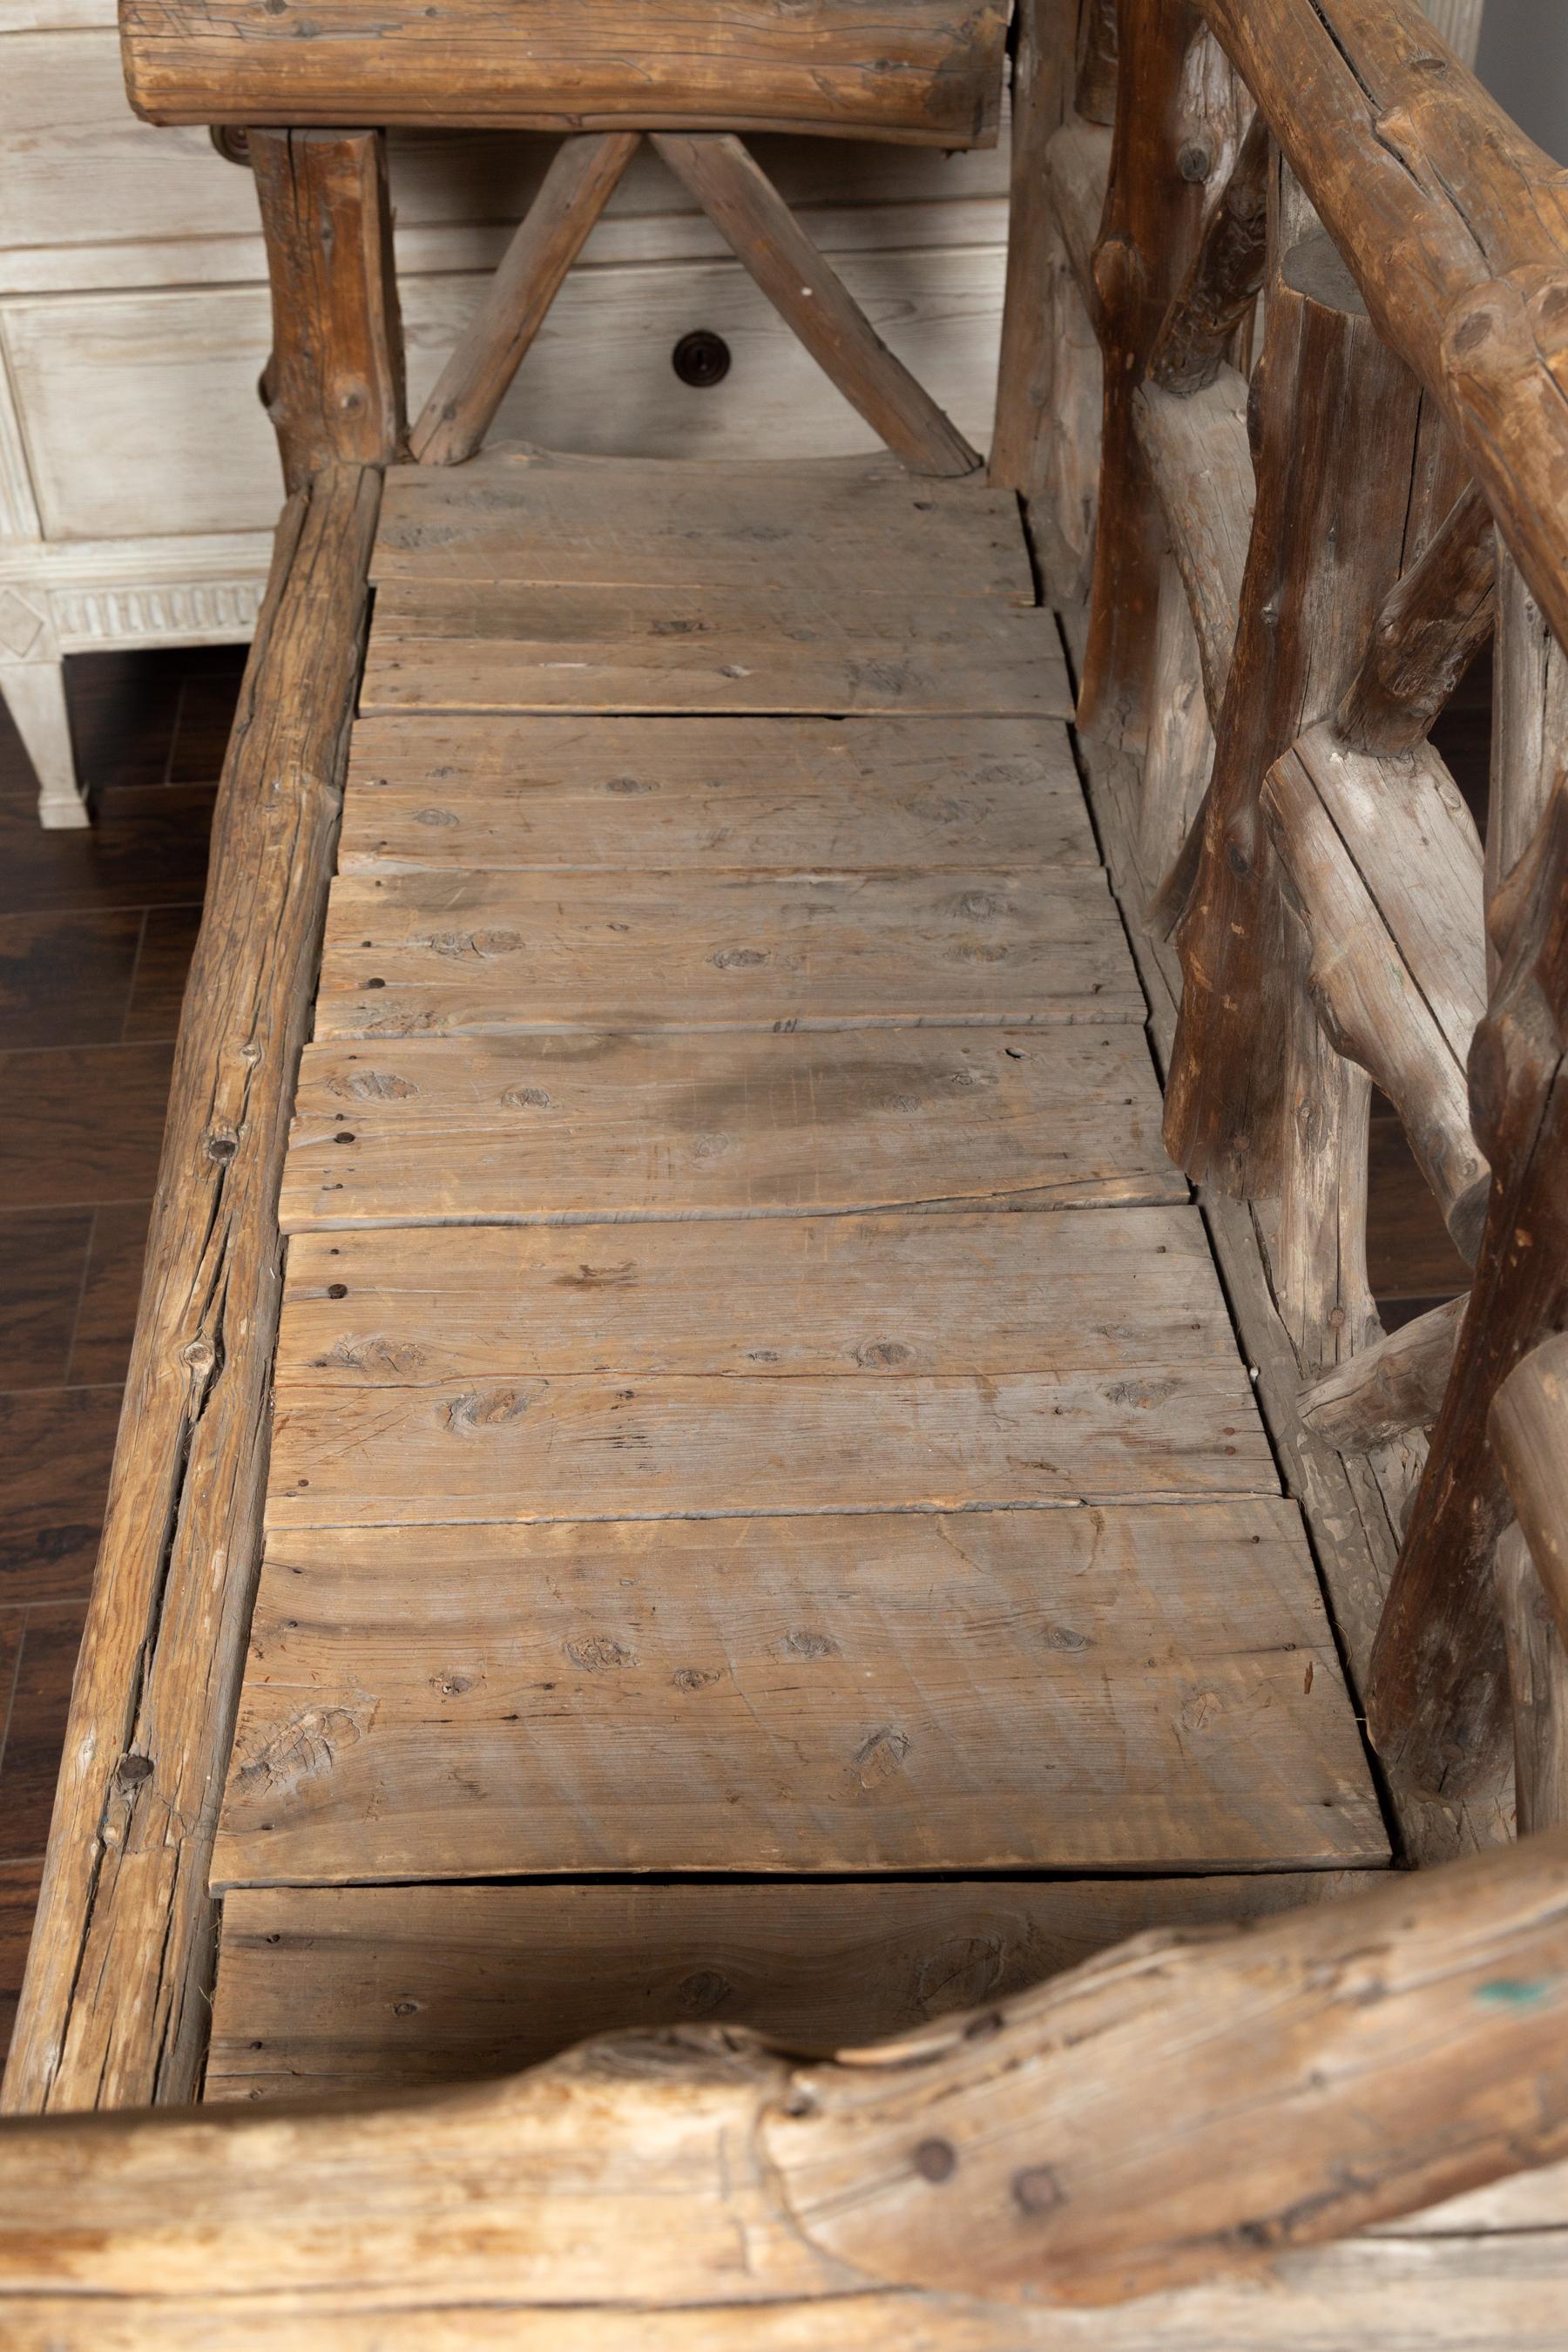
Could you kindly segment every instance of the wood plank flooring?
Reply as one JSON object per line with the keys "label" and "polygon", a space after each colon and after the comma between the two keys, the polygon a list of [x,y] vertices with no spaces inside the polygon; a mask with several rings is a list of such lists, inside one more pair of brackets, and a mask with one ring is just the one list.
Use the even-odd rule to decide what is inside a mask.
{"label": "wood plank flooring", "polygon": [[369,2095],[524,2069],[595,2033],[710,2021],[748,2025],[805,2054],[859,2047],[956,2010],[999,2000],[1147,1928],[1215,1927],[1331,1899],[1359,1882],[1356,1874],[1316,1872],[1226,1878],[802,1884],[789,1890],[745,1884],[289,1887],[232,1891],[224,1903],[224,1958],[216,1991],[205,2096],[216,2101]]}
{"label": "wood plank flooring", "polygon": [[617,466],[500,452],[448,472],[394,474],[376,560],[377,602],[322,961],[282,1199],[288,1248],[262,1579],[215,1869],[226,1910],[210,2096],[422,2079],[530,2058],[602,2024],[722,2012],[819,2044],[893,2030],[1151,1921],[1237,1916],[1387,1864],[1384,1831],[1295,1505],[1283,1496],[1196,1211],[1163,1155],[1142,994],[1077,787],[1061,656],[1009,504],[976,485],[916,482],[891,468]]}

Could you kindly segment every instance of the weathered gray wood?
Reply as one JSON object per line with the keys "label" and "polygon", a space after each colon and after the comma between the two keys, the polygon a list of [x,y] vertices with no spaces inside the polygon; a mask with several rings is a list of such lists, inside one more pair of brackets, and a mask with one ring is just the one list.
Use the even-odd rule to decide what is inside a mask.
{"label": "weathered gray wood", "polygon": [[1093,255],[1108,189],[1112,143],[1109,131],[1081,121],[1068,122],[1047,141],[1046,160],[1056,220],[1086,312],[1098,324],[1100,300],[1093,266]]}
{"label": "weathered gray wood", "polygon": [[1485,1219],[1490,1171],[1471,1131],[1466,1071],[1470,1044],[1486,1003],[1480,845],[1463,799],[1436,754],[1426,747],[1394,762],[1347,751],[1331,725],[1310,730],[1271,770],[1263,796],[1273,838],[1310,936],[1312,995],[1335,1048],[1364,1067],[1399,1108],[1413,1150],[1436,1193],[1458,1247],[1473,1262]]}
{"label": "weathered gray wood", "polygon": [[530,210],[519,226],[462,339],[445,366],[410,435],[411,455],[424,464],[450,465],[468,457],[479,447],[563,280],[640,143],[637,131],[584,134],[564,140]]}
{"label": "weathered gray wood", "polygon": [[556,1029],[862,1029],[895,1026],[1143,1021],[1144,1006],[1119,919],[1100,873],[1080,866],[1062,873],[763,877],[686,875],[675,889],[667,875],[577,876],[564,894],[559,877],[477,870],[342,877],[331,897],[317,1011],[317,1040],[493,1034]]}
{"label": "weathered gray wood", "polygon": [[1313,1435],[1343,1453],[1367,1454],[1431,1423],[1436,1416],[1451,1370],[1467,1298],[1463,1295],[1406,1323],[1374,1344],[1362,1349],[1300,1392],[1301,1420]]}
{"label": "weathered gray wood", "polygon": [[300,1528],[727,1516],[826,1514],[847,1508],[929,1512],[993,1506],[1025,1511],[1151,1497],[1166,1500],[1267,1493],[1275,1486],[1271,1457],[1238,1368],[1182,1365],[1117,1381],[1092,1374],[962,1374],[868,1379],[848,1390],[838,1370],[783,1378],[703,1373],[644,1379],[573,1370],[543,1378],[346,1392],[330,1377],[295,1384],[275,1408],[268,1525],[281,1538]]}
{"label": "weathered gray wood", "polygon": [[[1513,557],[1500,544],[1498,554],[1497,623],[1493,661],[1492,739],[1486,844],[1485,884],[1489,929],[1508,921],[1509,883],[1517,876],[1522,884],[1521,865],[1558,777],[1568,765],[1568,657],[1549,627]],[[1494,982],[1506,952],[1506,940],[1494,935],[1489,962]]]}
{"label": "weathered gray wood", "polygon": [[1422,555],[1394,587],[1378,615],[1363,661],[1340,708],[1339,725],[1350,746],[1386,757],[1412,750],[1423,741],[1471,659],[1492,631],[1496,599],[1497,562],[1495,531],[1485,501],[1472,484],[1463,492]]}
{"label": "weathered gray wood", "polygon": [[210,883],[180,1040],[115,1472],[69,1725],[36,1933],[6,2076],[5,2104],[14,2112],[189,2098],[200,2069],[210,1961],[209,1853],[256,1572],[281,1254],[275,1209],[295,1069],[309,1013],[367,602],[366,571],[380,489],[375,471],[351,467],[323,475],[286,510],[216,811]]}
{"label": "weathered gray wood", "polygon": [[955,2009],[1009,1998],[1136,1932],[1168,1927],[1208,1929],[1364,1890],[1366,1873],[1316,1872],[1078,1882],[962,1881],[685,1885],[522,1885],[232,1889],[224,1897],[221,1948],[204,2098],[209,2103],[387,2094],[534,2065],[591,2034],[709,2021],[761,2031],[793,2051],[819,2054],[928,2027]]}
{"label": "weathered gray wood", "polygon": [[1072,702],[1052,616],[976,598],[955,607],[930,577],[904,597],[851,601],[802,588],[747,596],[691,583],[685,591],[480,583],[392,583],[379,591],[361,698],[364,713],[534,711],[893,715],[909,712],[1068,718]]}
{"label": "weathered gray wood", "polygon": [[1020,873],[1099,862],[1066,726],[1056,720],[766,718],[524,718],[411,716],[363,720],[354,731],[339,863],[343,874],[482,868],[488,871],[865,873],[912,867],[928,873],[993,867]]}
{"label": "weathered gray wood", "polygon": [[604,1229],[434,1227],[297,1235],[290,1246],[276,1367],[280,1382],[336,1386],[351,1396],[379,1389],[603,1369],[648,1378],[709,1373],[736,1379],[838,1373],[854,1386],[863,1376],[1100,1372],[1110,1384],[1166,1362],[1236,1368],[1234,1335],[1210,1264],[1201,1223],[1184,1207],[1098,1213],[1087,1252],[1081,1221],[1062,1217],[841,1218],[632,1225]]}
{"label": "weathered gray wood", "polygon": [[284,1185],[284,1228],[455,1219],[495,1222],[781,1213],[869,1207],[1168,1202],[1186,1197],[1160,1145],[1158,1094],[1142,1033],[1126,1025],[1018,1033],[923,1030],[799,1036],[568,1035],[313,1046],[305,1055]]}
{"label": "weathered gray wood", "polygon": [[1174,557],[1167,558],[1163,567],[1151,701],[1152,717],[1142,771],[1138,830],[1138,858],[1142,876],[1158,879],[1166,874],[1196,824],[1212,770],[1215,747],[1198,643],[1194,631],[1186,589]]}
{"label": "weathered gray wood", "polygon": [[649,588],[669,591],[821,593],[829,586],[846,603],[910,596],[913,574],[924,573],[949,601],[990,594],[1026,607],[1036,604],[1034,581],[1016,499],[974,477],[915,478],[893,458],[734,461],[557,456],[526,445],[492,445],[458,470],[397,466],[389,472],[373,575],[377,583],[434,582]]}
{"label": "weathered gray wood", "polygon": [[1293,1505],[1237,1501],[1168,1508],[846,1517],[276,1533],[265,1571],[214,1875],[230,1885],[674,1871],[1136,1870],[1378,1864],[1387,1844]]}
{"label": "weathered gray wood", "polygon": [[1169,530],[1170,542],[1187,591],[1202,660],[1203,675],[1211,721],[1219,719],[1234,650],[1253,513],[1254,477],[1247,427],[1247,385],[1233,369],[1223,368],[1204,386],[1178,395],[1150,383],[1140,387],[1134,411],[1138,438]]}
{"label": "weathered gray wood", "polygon": [[916,473],[962,477],[977,469],[982,461],[935,403],[882,341],[845,286],[738,138],[729,133],[654,131],[653,142],[664,160],[704,209],[758,284],[844,395]]}

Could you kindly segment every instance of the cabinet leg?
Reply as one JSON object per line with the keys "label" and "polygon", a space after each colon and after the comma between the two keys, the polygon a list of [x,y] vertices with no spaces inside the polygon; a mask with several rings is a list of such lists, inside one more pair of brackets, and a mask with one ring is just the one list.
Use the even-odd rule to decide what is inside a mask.
{"label": "cabinet leg", "polygon": [[49,830],[86,827],[90,821],[77,777],[65,688],[63,659],[37,662],[0,662],[0,691],[34,767],[39,788],[39,824]]}

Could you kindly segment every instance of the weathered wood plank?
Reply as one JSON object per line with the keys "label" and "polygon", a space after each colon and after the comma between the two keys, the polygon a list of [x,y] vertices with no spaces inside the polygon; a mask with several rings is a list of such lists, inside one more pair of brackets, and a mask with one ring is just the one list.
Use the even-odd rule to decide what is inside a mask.
{"label": "weathered wood plank", "polygon": [[849,1509],[927,1512],[994,1506],[1026,1510],[1127,1499],[1260,1494],[1276,1486],[1270,1454],[1238,1369],[1157,1363],[1128,1376],[969,1373],[846,1381],[841,1375],[699,1374],[648,1378],[575,1372],[350,1393],[331,1381],[296,1383],[275,1405],[268,1523],[271,1529],[542,1521],[768,1513],[817,1515]]}
{"label": "weathered wood plank", "polygon": [[379,592],[361,700],[362,711],[745,711],[862,714],[965,713],[1069,718],[1073,705],[1051,615],[972,600],[956,608],[937,596],[826,603],[820,593],[748,598],[709,593],[699,584],[683,592],[397,583]]}
{"label": "weathered wood plank", "polygon": [[739,139],[730,132],[652,132],[656,150],[727,240],[738,258],[847,401],[916,474],[960,478],[976,471],[982,461],[941,408],[884,343],[841,279]]}
{"label": "weathered wood plank", "polygon": [[896,19],[876,0],[814,0],[805,12],[791,0],[732,0],[717,15],[646,0],[630,43],[622,0],[566,0],[499,16],[481,0],[447,0],[433,17],[427,6],[368,7],[363,0],[321,0],[305,40],[292,17],[258,14],[243,0],[136,0],[121,28],[126,77],[136,110],[157,121],[303,122],[502,126],[563,131],[662,125],[825,132],[950,147],[993,144],[997,132],[1005,8],[996,0],[902,0]]}
{"label": "weathered wood plank", "polygon": [[846,599],[909,595],[911,567],[929,573],[948,598],[991,594],[1030,607],[1037,598],[1016,498],[973,479],[912,478],[890,458],[738,462],[564,457],[519,445],[488,448],[457,471],[398,466],[389,474],[373,572],[375,582],[452,581],[658,588],[822,593],[827,582]]}
{"label": "weathered wood plank", "polygon": [[306,1051],[281,1207],[285,1229],[367,1223],[790,1213],[824,1209],[1015,1202],[1042,1206],[1182,1201],[1187,1191],[1160,1146],[1158,1094],[1142,1033],[1129,1026],[1011,1033],[926,1031],[807,1036],[555,1035],[531,1039],[407,1040],[370,1051],[341,1044]]}
{"label": "weathered wood plank", "polygon": [[211,1922],[207,1881],[216,1780],[226,1759],[258,1553],[271,1349],[281,1279],[275,1203],[294,1073],[308,1016],[367,599],[365,573],[380,486],[374,471],[348,468],[322,477],[286,511],[219,793],[208,894],[181,1032],[120,1445],[69,1727],[32,1955],[6,2074],[6,2106],[32,2110],[190,2097],[205,2042]]}
{"label": "weathered wood plank", "polygon": [[512,237],[459,344],[448,359],[410,435],[409,447],[417,462],[447,466],[466,459],[478,448],[568,270],[641,142],[635,131],[569,136],[552,160],[538,194]]}
{"label": "weathered wood plank", "polygon": [[316,1040],[515,1033],[559,1028],[845,1029],[882,1026],[1142,1022],[1145,1009],[1120,921],[1100,872],[1080,866],[1062,873],[706,877],[700,875],[572,878],[467,871],[339,877],[331,899],[317,1010]]}
{"label": "weathered wood plank", "polygon": [[214,1877],[229,1884],[683,1870],[1131,1869],[1376,1864],[1387,1845],[1294,1505],[1263,1502],[926,1517],[276,1532],[265,1569]]}
{"label": "weathered wood plank", "polygon": [[789,1376],[1101,1371],[1110,1380],[1163,1363],[1236,1365],[1236,1342],[1198,1219],[1186,1208],[1099,1212],[1088,1249],[1078,1220],[963,1214],[943,1219],[847,1217],[640,1224],[589,1234],[578,1228],[453,1226],[298,1234],[290,1244],[276,1365],[278,1381],[363,1390],[588,1370],[661,1375]]}
{"label": "weathered wood plank", "polygon": [[1319,1872],[1038,1884],[993,1881],[678,1886],[591,1885],[231,1889],[225,1898],[205,2102],[382,2094],[524,2068],[595,2033],[712,2021],[765,2032],[788,2048],[818,2055],[927,2026],[955,2010],[1004,1999],[1151,1927],[1214,1927],[1358,1892],[1363,1873]]}
{"label": "weathered wood plank", "polygon": [[1068,733],[1059,721],[710,718],[407,718],[363,719],[354,731],[339,857],[342,874],[481,867],[493,874],[511,870],[862,873],[903,868],[942,871],[991,866],[1023,871],[1097,865],[1098,857]]}

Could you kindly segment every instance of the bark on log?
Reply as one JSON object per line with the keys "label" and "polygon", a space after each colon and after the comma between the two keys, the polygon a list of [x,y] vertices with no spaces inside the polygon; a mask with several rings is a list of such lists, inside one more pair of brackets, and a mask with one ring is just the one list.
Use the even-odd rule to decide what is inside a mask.
{"label": "bark on log", "polygon": [[1462,1295],[1399,1328],[1303,1390],[1299,1402],[1301,1420],[1313,1434],[1342,1454],[1363,1454],[1428,1425],[1436,1414],[1451,1371],[1468,1297]]}
{"label": "bark on log", "polygon": [[1373,1736],[1387,1764],[1412,1786],[1439,1794],[1459,1792],[1486,1774],[1507,1737],[1502,1639],[1489,1580],[1493,1549],[1511,1514],[1507,1491],[1487,1433],[1487,1416],[1497,1391],[1529,1350],[1568,1322],[1568,779],[1556,788],[1529,863],[1530,900],[1487,1017],[1478,1031],[1470,1059],[1471,1121],[1495,1172],[1488,1219],[1452,1379],[1436,1425],[1376,1642],[1367,1704]]}
{"label": "bark on log", "polygon": [[[712,2027],[607,2038],[511,2082],[405,2096],[391,2105],[60,2119],[0,2127],[0,2309],[10,2341],[34,2342],[44,2315],[60,2348],[130,2341],[199,2305],[211,2347],[247,2342],[345,2302],[388,2327],[410,2313],[586,2311],[601,2320],[679,2310],[698,2343],[734,2342],[719,2323],[794,2305],[805,2343],[839,2297],[887,2285],[968,2297],[971,2315],[1006,2301],[1094,2308],[1199,2279],[1267,2278],[1286,2255],[1568,2153],[1568,1835],[1559,1834],[1232,1934],[1145,1936],[1019,1998],[896,2042],[802,2066],[741,2032]],[[940,2299],[910,2305],[921,2341],[955,2347]],[[1019,2311],[1006,2342],[1045,2345]]]}
{"label": "bark on log", "polygon": [[1076,112],[1083,121],[1108,126],[1114,123],[1118,91],[1119,49],[1118,0],[1081,0],[1074,103]]}
{"label": "bark on log", "polygon": [[1031,500],[1047,492],[1062,363],[1055,282],[1065,257],[1052,205],[1047,155],[1049,141],[1063,124],[1068,106],[1078,0],[1019,0],[1016,14],[1010,116],[1010,197],[1006,274],[994,431],[988,463],[988,479]]}
{"label": "bark on log", "polygon": [[266,237],[273,312],[273,351],[263,378],[263,397],[279,439],[287,488],[291,494],[328,464],[383,466],[394,460],[404,426],[403,361],[384,137],[374,131],[340,132],[256,130],[247,143]]}
{"label": "bark on log", "polygon": [[1255,115],[1223,192],[1205,226],[1201,243],[1158,336],[1150,364],[1151,382],[1171,394],[1190,396],[1214,383],[1240,327],[1262,289],[1267,259],[1267,207],[1270,144],[1268,126],[1261,115]]}
{"label": "bark on log", "polygon": [[1391,592],[1377,619],[1363,664],[1341,707],[1339,724],[1346,741],[1356,750],[1388,757],[1412,749],[1424,740],[1469,663],[1493,628],[1497,569],[1495,531],[1485,501],[1472,484],[1460,497],[1424,554]]}
{"label": "bark on log", "polygon": [[1442,43],[1415,0],[1277,0],[1265,10],[1253,0],[1200,0],[1205,16],[1253,91],[1285,153],[1361,288],[1375,327],[1436,395],[1515,557],[1560,640],[1568,640],[1568,568],[1562,563],[1561,525],[1568,457],[1568,173],[1534,146]]}
{"label": "bark on log", "polygon": [[467,0],[313,0],[307,18],[287,5],[258,8],[252,0],[129,0],[121,20],[122,57],[132,105],[153,121],[512,127],[559,133],[635,128],[801,131],[956,148],[995,144],[1007,9],[1001,0],[901,0],[896,12],[865,0],[741,0],[694,13],[679,0],[641,0],[629,22],[625,0],[531,0],[525,8]]}
{"label": "bark on log", "polygon": [[1078,714],[1081,729],[1101,732],[1111,744],[1131,743],[1146,727],[1163,532],[1136,438],[1133,403],[1158,332],[1199,237],[1203,204],[1202,181],[1184,175],[1179,161],[1194,126],[1183,69],[1201,29],[1193,0],[1122,0],[1119,15],[1119,84],[1110,177],[1104,216],[1092,263],[1105,366],[1100,498],[1093,583]]}
{"label": "bark on log", "polygon": [[1310,985],[1321,1019],[1336,1049],[1365,1069],[1398,1108],[1411,1146],[1462,1255],[1473,1262],[1485,1218],[1490,1172],[1470,1130],[1465,1071],[1471,1041],[1486,1006],[1480,843],[1461,796],[1439,758],[1426,747],[1394,762],[1346,751],[1331,725],[1310,730],[1271,770],[1263,795],[1272,837],[1310,940]]}
{"label": "bark on log", "polygon": [[423,464],[452,464],[464,460],[479,446],[565,276],[641,142],[637,131],[583,135],[564,141],[552,162],[535,199],[512,237],[474,316],[451,354],[410,436],[411,453]]}
{"label": "bark on log", "polygon": [[365,622],[367,570],[381,493],[378,471],[331,469],[294,498],[283,518],[215,814],[210,878],[181,1029],[135,1339],[101,1547],[72,1702],[34,1940],[5,2079],[4,2105],[13,2112],[188,2100],[206,2042],[212,1912],[207,1873],[249,1621],[268,1453],[269,1378],[282,1277],[276,1206],[298,1057],[308,1022]]}
{"label": "bark on log", "polygon": [[976,469],[982,462],[931,397],[881,341],[857,303],[742,143],[731,135],[656,132],[652,142],[839,391],[915,473],[961,477]]}

